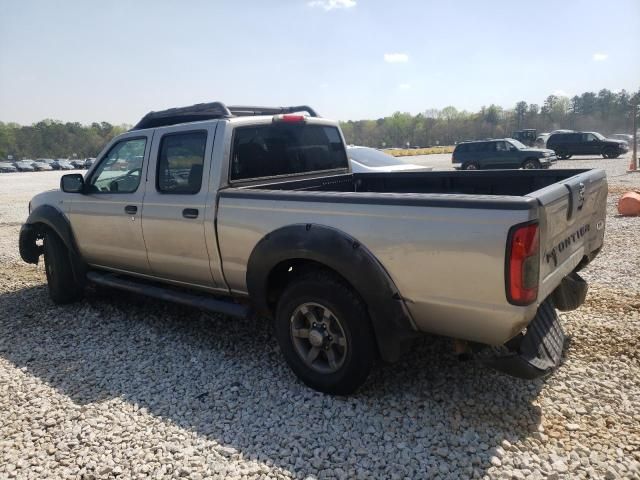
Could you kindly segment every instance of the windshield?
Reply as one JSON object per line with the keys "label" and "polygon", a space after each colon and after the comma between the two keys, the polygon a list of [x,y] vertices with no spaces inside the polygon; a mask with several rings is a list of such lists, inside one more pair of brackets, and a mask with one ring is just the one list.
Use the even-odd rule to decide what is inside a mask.
{"label": "windshield", "polygon": [[599,133],[597,132],[591,132],[594,136],[600,140],[605,140],[605,137]]}
{"label": "windshield", "polygon": [[348,157],[368,167],[381,167],[397,165],[404,163],[392,156],[372,148],[356,147],[358,148],[348,147],[347,149]]}
{"label": "windshield", "polygon": [[521,150],[524,149],[528,148],[528,147],[517,140],[513,139],[509,139],[508,141],[517,148]]}

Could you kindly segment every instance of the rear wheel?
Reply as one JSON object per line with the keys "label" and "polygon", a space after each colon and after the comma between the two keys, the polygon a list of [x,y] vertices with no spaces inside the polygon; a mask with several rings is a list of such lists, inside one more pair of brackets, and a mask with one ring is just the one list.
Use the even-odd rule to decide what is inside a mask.
{"label": "rear wheel", "polygon": [[66,246],[57,234],[48,230],[44,237],[44,257],[45,269],[50,297],[55,304],[67,304],[81,299],[84,292],[83,286],[76,281],[72,268],[70,255]]}
{"label": "rear wheel", "polygon": [[557,152],[557,157],[562,160],[563,160],[571,158],[572,155],[568,154],[565,152],[559,151],[561,152]]}
{"label": "rear wheel", "polygon": [[477,162],[466,162],[462,167],[463,170],[479,170],[480,168]]}
{"label": "rear wheel", "polygon": [[352,288],[333,273],[322,271],[315,271],[304,275],[290,284],[281,296],[277,307],[275,327],[276,336],[287,363],[298,377],[309,387],[325,393],[344,395],[352,393],[365,382],[375,360],[375,341],[366,308]]}
{"label": "rear wheel", "polygon": [[522,167],[524,169],[539,169],[542,167],[541,166],[540,162],[536,159],[528,159],[523,162]]}

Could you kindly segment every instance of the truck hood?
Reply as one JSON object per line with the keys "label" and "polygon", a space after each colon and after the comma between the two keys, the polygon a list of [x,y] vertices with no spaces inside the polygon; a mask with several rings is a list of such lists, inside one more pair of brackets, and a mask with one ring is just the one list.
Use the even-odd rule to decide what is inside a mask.
{"label": "truck hood", "polygon": [[542,154],[546,153],[553,154],[555,153],[554,150],[542,148],[526,148],[528,149],[523,149],[520,151],[524,152],[531,153],[537,153]]}

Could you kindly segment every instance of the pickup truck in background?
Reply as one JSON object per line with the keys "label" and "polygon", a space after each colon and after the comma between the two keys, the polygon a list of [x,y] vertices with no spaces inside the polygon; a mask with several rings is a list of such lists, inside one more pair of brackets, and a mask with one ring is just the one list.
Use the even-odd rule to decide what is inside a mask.
{"label": "pickup truck in background", "polygon": [[547,374],[559,363],[565,339],[555,311],[575,309],[585,300],[586,284],[576,273],[596,256],[603,244],[607,185],[603,170],[509,170],[355,174],[350,171],[344,139],[337,123],[318,117],[310,107],[229,107],[216,102],[149,113],[131,130],[108,144],[86,175],[72,174],[61,177],[61,189],[36,195],[29,204],[30,214],[20,233],[20,253],[25,262],[36,264],[43,253],[49,291],[55,304],[81,300],[86,282],[123,289],[241,318],[256,313],[274,321],[275,333],[286,361],[299,378],[314,389],[345,395],[361,386],[376,360],[396,361],[417,337],[426,333],[453,337],[496,369],[528,379]]}

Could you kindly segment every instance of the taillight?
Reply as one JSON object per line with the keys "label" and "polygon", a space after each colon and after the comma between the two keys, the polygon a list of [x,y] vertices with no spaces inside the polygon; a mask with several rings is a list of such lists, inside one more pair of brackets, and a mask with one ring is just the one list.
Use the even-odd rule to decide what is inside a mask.
{"label": "taillight", "polygon": [[279,115],[274,115],[272,122],[293,123],[302,123],[306,122],[306,116],[297,114],[283,114]]}
{"label": "taillight", "polygon": [[506,284],[506,291],[508,302],[517,305],[529,305],[537,299],[539,278],[539,227],[537,222],[513,227],[509,233],[507,245]]}

